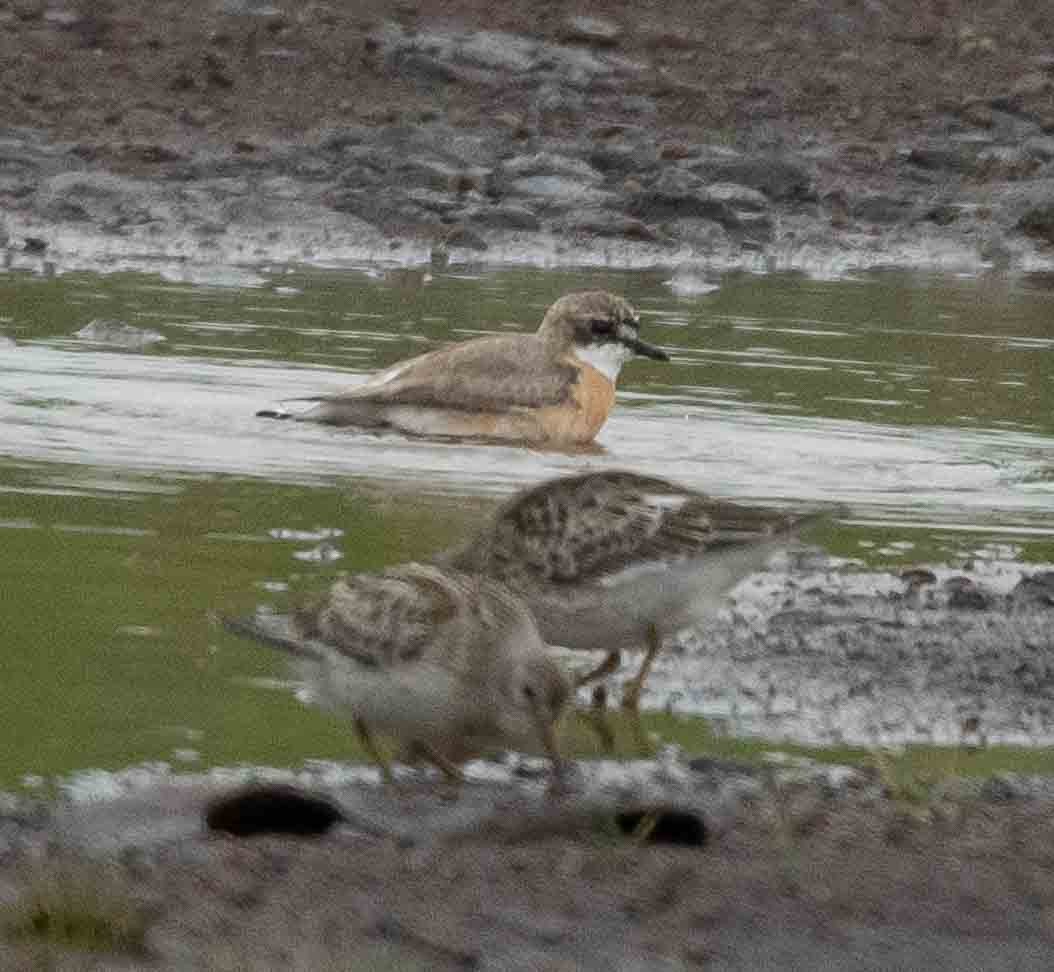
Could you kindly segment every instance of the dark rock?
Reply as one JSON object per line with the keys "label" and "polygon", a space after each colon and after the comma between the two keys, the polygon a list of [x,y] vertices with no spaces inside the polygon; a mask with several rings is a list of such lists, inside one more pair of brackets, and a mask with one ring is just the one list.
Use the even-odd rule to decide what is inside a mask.
{"label": "dark rock", "polygon": [[623,175],[634,173],[644,173],[654,170],[659,163],[658,153],[651,147],[640,147],[622,144],[597,145],[589,154],[588,161],[593,168],[604,173]]}
{"label": "dark rock", "polygon": [[760,191],[771,200],[783,202],[810,202],[818,199],[813,179],[805,169],[793,162],[775,157],[754,157],[722,161],[704,161],[692,166],[692,170],[705,175],[707,181],[735,183]]}
{"label": "dark rock", "polygon": [[183,155],[174,149],[157,143],[132,143],[125,146],[124,154],[130,158],[150,164],[156,164],[180,161],[186,159]]}
{"label": "dark rock", "polygon": [[64,199],[54,199],[44,205],[43,212],[51,219],[61,222],[85,222],[91,219],[89,212],[80,204]]}
{"label": "dark rock", "polygon": [[909,199],[876,193],[855,200],[852,205],[852,215],[859,221],[882,224],[891,224],[906,221],[912,216],[914,209],[914,203]]}
{"label": "dark rock", "polygon": [[661,236],[656,230],[640,220],[601,210],[597,211],[572,215],[561,224],[561,228],[568,232],[583,234],[595,237],[621,238],[644,242],[657,242]]}
{"label": "dark rock", "polygon": [[429,85],[446,85],[462,80],[470,81],[475,80],[489,81],[489,78],[471,78],[453,67],[422,51],[411,50],[397,53],[391,57],[389,64],[389,72],[401,78],[412,78]]}
{"label": "dark rock", "polygon": [[594,141],[603,141],[635,133],[643,137],[647,136],[639,127],[617,122],[606,122],[591,129],[588,133],[588,137]]}
{"label": "dark rock", "polygon": [[702,847],[708,842],[709,835],[705,819],[697,812],[675,808],[656,807],[616,813],[616,824],[622,834],[633,836],[646,843],[657,843],[691,847]]}
{"label": "dark rock", "polygon": [[485,240],[476,232],[470,228],[463,225],[457,225],[450,229],[444,238],[444,242],[448,248],[457,248],[468,249],[481,252],[486,251],[489,247]]}
{"label": "dark rock", "polygon": [[686,159],[698,153],[693,147],[683,142],[668,142],[662,144],[659,149],[660,159],[673,161]]}
{"label": "dark rock", "polygon": [[1022,789],[1013,774],[994,774],[983,782],[981,789],[982,798],[991,802],[1002,803],[1021,798],[1023,794]]}
{"label": "dark rock", "polygon": [[674,239],[690,245],[694,249],[704,253],[713,254],[729,251],[731,244],[729,233],[722,225],[711,220],[695,218],[678,218],[663,224],[662,231]]}
{"label": "dark rock", "polygon": [[1036,136],[1026,140],[1022,146],[1023,150],[1044,163],[1054,161],[1054,138],[1047,136]]}
{"label": "dark rock", "polygon": [[900,578],[913,586],[918,586],[934,584],[937,580],[936,574],[930,569],[922,567],[913,567],[902,570],[899,575]]}
{"label": "dark rock", "polygon": [[971,171],[982,146],[978,144],[966,144],[938,142],[932,144],[918,145],[909,150],[906,159],[909,164],[926,170],[949,171],[963,173]]}
{"label": "dark rock", "polygon": [[731,776],[754,778],[760,776],[762,771],[754,764],[736,760],[710,756],[698,756],[690,759],[687,764],[692,771],[701,775],[712,776],[722,779]]}
{"label": "dark rock", "polygon": [[733,210],[726,202],[710,196],[705,189],[696,190],[668,188],[658,184],[654,187],[641,191],[630,199],[627,208],[631,215],[649,223],[657,223],[677,219],[704,219],[716,222],[727,228],[737,227],[740,223]]}
{"label": "dark rock", "polygon": [[966,123],[974,126],[989,129],[995,125],[995,115],[990,105],[978,99],[970,99],[962,104],[957,111],[957,115]]}
{"label": "dark rock", "polygon": [[992,595],[984,590],[972,580],[964,576],[951,577],[944,583],[943,588],[947,596],[947,603],[950,608],[962,610],[988,610],[993,604],[994,599]]}
{"label": "dark rock", "polygon": [[1017,226],[1024,234],[1048,244],[1054,244],[1054,203],[1045,203],[1034,206],[1019,219]]}
{"label": "dark rock", "polygon": [[264,834],[288,834],[302,836],[315,836],[323,834],[345,818],[338,806],[329,798],[308,793],[289,785],[277,784],[252,784],[232,793],[216,798],[209,803],[204,814],[207,829],[240,837],[246,837]]}
{"label": "dark rock", "polygon": [[203,56],[205,79],[207,87],[228,90],[234,88],[234,78],[233,73],[224,56],[212,51],[208,51]]}
{"label": "dark rock", "polygon": [[116,221],[125,224],[143,224],[155,218],[155,209],[164,209],[156,193],[152,192],[147,183],[102,172],[90,171],[75,171],[61,173],[45,181],[37,195],[38,202],[44,212],[57,219],[90,220],[103,225],[113,225]]}
{"label": "dark rock", "polygon": [[168,85],[169,90],[176,92],[188,92],[197,89],[197,83],[193,75],[187,71],[179,71],[173,76]]}
{"label": "dark rock", "polygon": [[1022,578],[1010,593],[1010,601],[1015,606],[1033,606],[1047,608],[1054,606],[1054,571],[1044,571]]}
{"label": "dark rock", "polygon": [[527,231],[536,231],[542,226],[539,218],[527,208],[510,204],[499,204],[490,206],[481,206],[462,211],[459,215],[463,219],[476,225],[488,228]]}
{"label": "dark rock", "polygon": [[946,226],[950,225],[960,218],[963,213],[963,207],[951,204],[939,204],[926,211],[923,215],[923,218],[940,226]]}
{"label": "dark rock", "polygon": [[370,130],[364,126],[344,126],[322,130],[317,137],[318,147],[324,151],[342,153],[349,147],[361,145],[369,140],[371,136]]}
{"label": "dark rock", "polygon": [[439,227],[442,219],[436,213],[412,202],[407,195],[393,189],[341,189],[330,193],[325,199],[326,204],[333,210],[351,215],[378,226],[401,226],[409,228]]}

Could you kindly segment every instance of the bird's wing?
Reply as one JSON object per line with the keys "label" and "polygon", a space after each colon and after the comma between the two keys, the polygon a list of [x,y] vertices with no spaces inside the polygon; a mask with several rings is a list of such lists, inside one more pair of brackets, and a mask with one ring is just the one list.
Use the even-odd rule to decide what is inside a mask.
{"label": "bird's wing", "polygon": [[357,574],[336,581],[322,599],[296,615],[296,627],[302,639],[325,643],[331,650],[371,669],[393,669],[427,660],[430,664],[448,669],[469,680],[481,676],[480,665],[472,654],[474,645],[501,637],[502,633],[530,621],[526,609],[516,599],[492,582],[427,565],[405,564],[378,574]]}
{"label": "bird's wing", "polygon": [[351,402],[436,407],[473,412],[499,412],[561,404],[569,400],[577,372],[572,366],[555,360],[543,344],[532,335],[508,335],[482,338],[441,348],[397,364],[376,375],[363,384],[334,396],[326,396],[319,400],[332,403]]}
{"label": "bird's wing", "polygon": [[337,580],[323,596],[296,612],[296,626],[301,637],[322,642],[338,654],[345,656],[368,668],[389,669],[421,658],[438,630],[456,615],[457,605],[445,592],[442,585],[408,570],[392,570],[381,574],[356,574]]}
{"label": "bird's wing", "polygon": [[782,513],[728,503],[661,479],[616,470],[552,480],[517,495],[498,512],[492,525],[470,547],[457,556],[461,566],[508,579],[515,588],[528,582],[581,584],[599,581],[652,562],[695,556],[708,549],[759,542],[790,528],[794,519]]}

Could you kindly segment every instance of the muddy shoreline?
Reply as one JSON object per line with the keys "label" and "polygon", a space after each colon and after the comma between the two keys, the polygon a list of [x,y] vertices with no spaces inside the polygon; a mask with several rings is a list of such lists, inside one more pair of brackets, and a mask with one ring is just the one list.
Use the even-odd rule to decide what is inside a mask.
{"label": "muddy shoreline", "polygon": [[808,4],[778,13],[763,3],[675,3],[662,13],[626,5],[548,5],[533,11],[496,10],[475,0],[303,6],[249,2],[58,4],[21,0],[0,5],[0,78],[10,95],[0,129],[0,234],[8,265],[105,268],[166,259],[191,263],[340,262],[371,260],[689,267],[698,270],[801,270],[826,275],[887,266],[964,271],[1039,271],[1054,265],[1054,27],[1025,3],[1000,2],[980,11],[964,3]]}
{"label": "muddy shoreline", "polygon": [[[1054,885],[1050,863],[1054,800],[1048,782],[1006,777],[967,784],[953,780],[921,796],[895,791],[874,774],[798,768],[764,770],[702,760],[672,764],[623,764],[610,782],[580,780],[587,797],[551,798],[536,783],[477,779],[454,800],[435,782],[406,780],[394,787],[302,780],[304,792],[323,793],[352,813],[352,820],[317,838],[269,836],[239,838],[205,832],[201,816],[211,800],[235,786],[212,779],[129,787],[126,794],[103,802],[7,805],[0,817],[0,900],[6,921],[34,914],[103,913],[124,947],[93,953],[16,937],[0,943],[5,968],[94,969],[584,969],[915,969],[942,962],[952,968],[1041,969],[1049,966]],[[709,825],[703,846],[640,841],[610,826],[611,811],[628,800],[693,810]],[[361,825],[364,818],[392,829],[388,834]]]}
{"label": "muddy shoreline", "polygon": [[[807,4],[725,3],[497,5],[469,0],[297,4],[248,0],[0,1],[0,249],[7,267],[35,270],[197,267],[292,262],[336,265],[358,261],[675,267],[702,277],[732,269],[835,275],[879,267],[965,271],[1050,272],[1054,254],[1054,19],[1021,0]],[[714,833],[703,848],[634,843],[604,827],[481,829],[469,840],[451,837],[443,821],[538,819],[537,783],[484,778],[456,802],[425,782],[386,792],[358,779],[297,778],[401,831],[387,836],[347,824],[316,840],[272,836],[243,840],[203,832],[203,807],[239,780],[139,780],[93,800],[0,798],[0,913],[8,929],[42,892],[51,911],[98,912],[141,929],[131,950],[88,951],[39,938],[0,936],[0,967],[16,969],[692,969],[913,969],[928,967],[1047,970],[1054,939],[1051,781],[1000,777],[905,790],[874,773],[782,772],[691,762],[612,767],[649,797],[698,807]],[[805,700],[819,712],[872,706],[875,742],[910,718],[920,697],[951,700],[937,715],[970,746],[1001,734],[1054,732],[1049,583],[1023,591],[897,578],[885,590],[825,600],[803,586],[800,604],[762,637],[732,623],[711,649],[741,675],[734,718],[780,719],[788,670],[822,687],[834,672],[840,695]],[[843,731],[834,718],[818,725],[835,742]],[[982,643],[990,653],[972,666],[969,648]]]}
{"label": "muddy shoreline", "polygon": [[[76,774],[49,799],[0,795],[0,922],[0,966],[14,968],[85,969],[618,969],[914,969],[942,962],[953,968],[1046,969],[1054,942],[1053,779],[1004,772],[984,777],[901,775],[893,742],[909,741],[944,720],[955,741],[976,750],[1015,732],[1041,743],[1054,716],[1054,684],[1048,665],[1054,573],[982,566],[950,576],[921,568],[896,577],[839,569],[822,584],[804,567],[740,587],[731,614],[701,641],[672,646],[665,661],[682,668],[693,655],[739,704],[734,731],[769,728],[788,714],[782,694],[760,689],[759,663],[774,687],[817,679],[818,698],[798,703],[797,724],[834,732],[843,716],[874,732],[875,760],[862,768],[827,766],[787,756],[752,765],[666,748],[654,760],[576,760],[565,792],[547,793],[548,763],[539,759],[472,763],[458,793],[408,767],[386,788],[372,767],[322,762],[293,771],[248,767],[175,775],[165,766]],[[346,819],[320,836],[234,836],[206,829],[206,813],[246,785],[277,784],[328,800]],[[75,928],[117,938],[91,953],[62,939],[63,917]],[[649,810],[678,825],[640,832],[635,823]],[[250,815],[226,810],[224,830]],[[271,810],[256,820],[290,822]],[[662,692],[661,668],[650,690]]]}

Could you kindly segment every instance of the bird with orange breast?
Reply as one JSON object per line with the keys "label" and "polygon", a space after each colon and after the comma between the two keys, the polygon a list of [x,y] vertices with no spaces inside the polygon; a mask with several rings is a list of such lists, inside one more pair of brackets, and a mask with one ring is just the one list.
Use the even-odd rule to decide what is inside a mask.
{"label": "bird with orange breast", "polygon": [[623,364],[637,355],[660,361],[670,360],[666,351],[641,339],[639,315],[625,299],[602,291],[566,294],[550,307],[536,333],[483,337],[447,346],[398,363],[354,387],[336,394],[301,399],[308,407],[294,411],[283,408],[257,413],[265,416],[375,429],[388,428],[419,436],[504,440],[560,446],[585,445],[594,439],[614,405],[616,381]]}

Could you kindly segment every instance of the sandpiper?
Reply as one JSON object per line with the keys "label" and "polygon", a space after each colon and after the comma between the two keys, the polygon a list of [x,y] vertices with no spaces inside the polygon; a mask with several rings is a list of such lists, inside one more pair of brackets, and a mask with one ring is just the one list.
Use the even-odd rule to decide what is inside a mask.
{"label": "sandpiper", "polygon": [[349,714],[364,747],[390,781],[391,767],[374,740],[373,732],[389,735],[404,742],[412,754],[426,757],[450,779],[461,779],[459,764],[471,757],[497,749],[544,749],[553,762],[554,778],[561,775],[562,765],[554,729],[571,692],[568,680],[548,651],[527,608],[498,582],[428,565],[407,564],[376,574],[358,574],[338,579],[318,601],[290,616],[258,613],[248,618],[223,620],[228,629],[286,650],[301,660],[302,673],[318,704]]}
{"label": "sandpiper", "polygon": [[389,428],[421,436],[509,440],[565,446],[591,443],[614,405],[616,381],[622,365],[636,354],[666,362],[670,355],[641,339],[639,315],[626,300],[602,291],[566,294],[550,307],[536,333],[484,337],[450,345],[395,364],[360,385],[334,395],[303,399],[307,408],[264,410],[258,415],[370,428]]}
{"label": "sandpiper", "polygon": [[519,492],[505,503],[472,541],[437,558],[437,562],[499,580],[527,602],[546,641],[569,648],[606,652],[603,662],[577,679],[579,687],[616,671],[622,650],[639,647],[646,649],[638,673],[625,687],[621,704],[634,715],[638,729],[640,693],[665,636],[705,620],[720,607],[727,592],[747,575],[763,568],[772,555],[791,540],[804,517],[720,500],[660,478],[610,469],[557,478]]}

